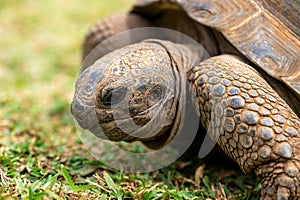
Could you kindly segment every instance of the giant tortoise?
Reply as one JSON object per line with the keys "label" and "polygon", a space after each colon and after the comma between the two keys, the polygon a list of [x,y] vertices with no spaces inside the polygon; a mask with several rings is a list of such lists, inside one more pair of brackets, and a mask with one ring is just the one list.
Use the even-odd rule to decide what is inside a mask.
{"label": "giant tortoise", "polygon": [[[82,72],[76,83],[76,89],[71,107],[72,113],[79,125],[97,135],[96,126],[100,125],[109,140],[130,142],[139,140],[151,149],[158,149],[169,143],[178,129],[181,114],[178,110],[178,103],[168,89],[156,83],[168,82],[172,78],[175,90],[180,90],[185,82],[189,83],[195,96],[193,98],[201,126],[205,128],[208,134],[230,158],[234,160],[245,173],[262,178],[261,199],[296,199],[300,198],[300,77],[300,2],[296,0],[198,0],[141,0],[136,3],[130,13],[110,17],[95,24],[87,34],[83,47],[83,60],[104,40],[124,31],[144,27],[162,27],[180,32],[196,40],[204,49],[192,45],[157,39],[149,39],[102,52],[97,59],[82,68]],[[144,137],[136,137],[119,128],[112,113],[112,106],[123,99],[127,91],[131,91],[128,104],[129,116],[140,127],[152,126],[155,130],[155,124],[149,122],[149,113],[159,113],[162,105],[169,115],[165,121],[160,121],[162,128],[153,135],[143,131]],[[117,110],[124,125],[128,120],[125,116],[122,120],[125,110]],[[91,120],[89,114],[91,110],[96,113],[97,120]],[[131,86],[124,85],[124,81],[130,82]],[[209,56],[203,56],[203,51],[207,51]],[[178,71],[183,76],[178,76],[174,71]]]}

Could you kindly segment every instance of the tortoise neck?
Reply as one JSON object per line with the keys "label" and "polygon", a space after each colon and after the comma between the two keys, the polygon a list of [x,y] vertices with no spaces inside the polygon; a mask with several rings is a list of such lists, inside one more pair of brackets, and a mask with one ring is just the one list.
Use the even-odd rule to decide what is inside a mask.
{"label": "tortoise neck", "polygon": [[[143,42],[150,43],[154,43],[159,45],[165,49],[171,62],[165,62],[170,64],[170,66],[165,66],[170,68],[172,70],[168,71],[173,74],[174,80],[174,90],[176,98],[171,108],[175,114],[173,119],[169,126],[167,127],[154,137],[142,142],[147,146],[153,149],[159,149],[165,146],[172,141],[175,136],[180,132],[183,126],[182,122],[186,114],[184,113],[188,100],[186,95],[187,95],[188,90],[187,86],[189,85],[187,77],[189,71],[195,66],[205,59],[209,57],[208,53],[197,43],[195,44],[182,44],[174,43],[169,41],[153,39],[143,41]],[[188,102],[191,103],[191,101]]]}
{"label": "tortoise neck", "polygon": [[149,43],[154,43],[158,44],[164,48],[168,54],[170,58],[172,65],[173,69],[175,66],[179,73],[187,74],[187,72],[193,68],[193,66],[197,65],[202,61],[208,58],[210,56],[209,55],[203,47],[195,41],[186,44],[176,43],[164,40],[152,39],[147,40],[143,41]]}

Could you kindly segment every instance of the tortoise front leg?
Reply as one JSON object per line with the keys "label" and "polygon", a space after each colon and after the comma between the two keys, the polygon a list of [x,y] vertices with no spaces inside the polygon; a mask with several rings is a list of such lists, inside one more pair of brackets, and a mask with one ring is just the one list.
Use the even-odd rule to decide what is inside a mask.
{"label": "tortoise front leg", "polygon": [[192,70],[190,79],[197,96],[197,105],[201,119],[202,124],[206,129],[208,133],[229,156],[238,163],[240,167],[245,173],[255,175],[262,178],[262,184],[261,199],[297,199],[300,195],[300,177],[299,173],[300,167],[300,120],[281,97],[276,93],[256,70],[232,56],[226,55],[211,58],[201,63]]}

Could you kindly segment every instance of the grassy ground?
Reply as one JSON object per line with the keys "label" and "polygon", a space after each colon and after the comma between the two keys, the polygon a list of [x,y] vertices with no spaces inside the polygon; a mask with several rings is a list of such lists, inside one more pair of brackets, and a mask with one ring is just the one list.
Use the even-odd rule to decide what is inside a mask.
{"label": "grassy ground", "polygon": [[41,1],[27,0],[22,1],[12,0],[0,0],[0,146],[0,199],[146,199],[257,199],[259,188],[258,181],[235,171],[221,168],[206,167],[201,161],[179,162],[156,172],[141,174],[126,174],[108,169],[99,162],[92,158],[82,144],[77,134],[69,110],[75,80],[80,62],[80,47],[83,37],[91,23],[103,17],[128,10],[132,1],[112,0],[108,1],[90,0],[81,1],[77,0],[45,0]]}

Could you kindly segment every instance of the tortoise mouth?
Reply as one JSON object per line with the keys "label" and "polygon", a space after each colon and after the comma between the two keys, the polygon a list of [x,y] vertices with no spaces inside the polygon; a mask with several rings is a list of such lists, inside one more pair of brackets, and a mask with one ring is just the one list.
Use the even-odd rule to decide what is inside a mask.
{"label": "tortoise mouth", "polygon": [[154,117],[152,113],[157,112],[156,107],[158,106],[154,106],[142,111],[134,114],[134,116],[130,115],[130,116],[123,115],[122,111],[117,110],[111,111],[113,110],[96,109],[97,117],[98,121],[97,122],[98,126],[101,128],[107,139],[114,141],[125,141],[129,142],[138,140],[140,141],[150,139],[148,138],[154,136],[158,133],[154,133],[151,131],[149,131],[151,125],[147,123],[152,122]]}

